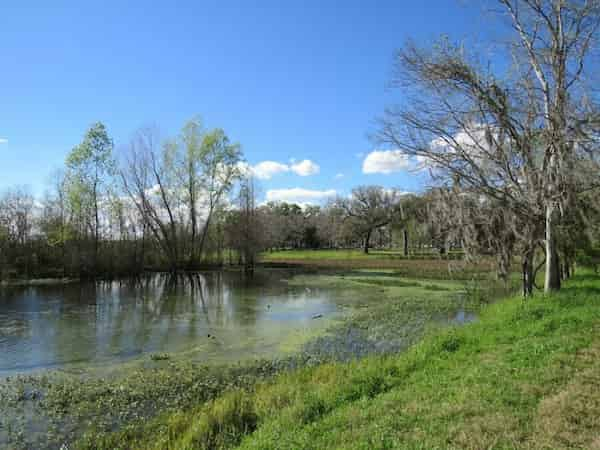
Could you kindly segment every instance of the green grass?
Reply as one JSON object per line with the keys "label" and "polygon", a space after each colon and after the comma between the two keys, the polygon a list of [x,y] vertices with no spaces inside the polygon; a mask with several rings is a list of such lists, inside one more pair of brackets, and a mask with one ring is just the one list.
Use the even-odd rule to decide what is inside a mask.
{"label": "green grass", "polygon": [[[371,249],[367,255],[362,250],[356,249],[318,249],[314,250],[306,249],[298,250],[281,250],[270,252],[265,252],[261,254],[262,261],[281,261],[289,259],[302,260],[336,260],[361,259],[440,259],[440,254],[431,252],[424,252],[407,256],[404,255],[401,250],[387,250]],[[462,255],[456,252],[452,252],[444,256],[443,260],[447,257],[451,259]]]}
{"label": "green grass", "polygon": [[281,251],[266,252],[261,255],[261,260],[266,261],[274,261],[290,259],[316,260],[323,259],[337,259],[360,258],[368,257],[375,258],[380,256],[372,250],[370,254],[365,255],[362,251],[356,250],[279,250]]}
{"label": "green grass", "polygon": [[295,449],[341,448],[345,449],[524,448],[600,448],[600,279],[590,274],[581,274],[567,284],[561,292],[549,297],[540,296],[526,302],[516,297],[485,307],[478,321],[466,326],[433,332],[405,353],[386,357],[372,357],[348,363],[332,363],[298,369],[246,389],[234,389],[194,409],[164,415],[144,425],[101,436],[91,434],[79,445],[84,448],[190,449],[194,448]]}
{"label": "green grass", "polygon": [[448,279],[476,279],[488,278],[494,270],[494,260],[487,258],[483,259],[477,263],[468,263],[462,259],[462,253],[454,252],[441,256],[435,253],[430,253],[413,254],[407,257],[399,251],[389,250],[371,250],[367,255],[358,249],[324,250],[318,250],[284,250],[262,253],[259,258],[263,264],[270,265],[302,266],[312,268],[342,270],[365,269],[381,269],[394,270],[396,274],[413,278]]}

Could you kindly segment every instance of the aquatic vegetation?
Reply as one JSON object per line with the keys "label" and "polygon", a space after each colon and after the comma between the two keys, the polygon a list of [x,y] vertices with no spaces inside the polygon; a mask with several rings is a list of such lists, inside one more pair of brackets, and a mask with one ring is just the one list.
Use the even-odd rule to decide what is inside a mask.
{"label": "aquatic vegetation", "polygon": [[[334,274],[324,276],[300,275],[289,279],[288,285],[301,291],[337,287],[341,305],[346,305],[346,312],[334,321],[327,314],[314,322],[323,322],[327,326],[316,333],[293,333],[279,345],[286,350],[281,357],[226,365],[191,362],[187,353],[153,353],[137,361],[118,364],[110,370],[73,370],[65,372],[50,371],[45,375],[18,376],[4,384],[0,394],[0,403],[7,414],[4,421],[12,426],[10,433],[0,434],[0,438],[17,448],[52,448],[81,439],[92,449],[106,438],[106,448],[115,443],[112,432],[125,433],[124,442],[141,439],[147,431],[139,432],[151,423],[157,424],[152,433],[162,436],[181,436],[163,423],[164,419],[172,423],[178,412],[196,409],[229,391],[252,392],[258,384],[278,374],[335,361],[351,361],[365,356],[392,354],[405,349],[417,340],[432,327],[453,322],[456,312],[468,306],[468,301],[461,295],[460,284],[436,281],[449,290],[431,293],[415,282],[407,282],[410,286],[393,284],[394,276],[391,272],[372,273],[368,271]],[[376,278],[381,285],[375,291],[372,284],[363,282]],[[250,412],[239,417],[240,423],[246,426]],[[319,409],[314,405],[315,411],[310,408],[302,414],[308,418]],[[43,432],[33,433],[28,424],[33,424]],[[375,392],[379,381],[375,380],[368,390]],[[220,423],[212,419],[206,418],[206,424]],[[250,430],[241,425],[243,436]]]}
{"label": "aquatic vegetation", "polygon": [[245,449],[404,448],[593,448],[597,444],[600,407],[600,368],[598,332],[600,328],[600,309],[597,278],[578,276],[562,291],[551,298],[539,297],[524,302],[518,296],[486,307],[479,320],[467,326],[435,331],[403,354],[364,358],[344,363],[330,363],[289,371],[255,385],[250,389],[236,390],[196,408],[161,417],[133,433],[125,431],[82,442],[83,448],[116,448],[120,446],[135,449],[240,448]]}

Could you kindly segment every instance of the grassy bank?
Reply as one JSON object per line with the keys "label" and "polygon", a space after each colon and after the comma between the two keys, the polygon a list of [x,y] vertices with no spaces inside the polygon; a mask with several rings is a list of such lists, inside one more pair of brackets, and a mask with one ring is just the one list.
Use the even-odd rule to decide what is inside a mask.
{"label": "grassy bank", "polygon": [[541,296],[527,302],[515,297],[486,307],[479,320],[466,326],[434,332],[405,353],[393,356],[371,357],[347,363],[333,363],[298,369],[246,389],[234,389],[195,409],[164,415],[144,427],[102,437],[90,436],[81,446],[87,448],[169,448],[174,449],[239,447],[248,449],[401,448],[600,448],[600,279],[589,274],[580,274],[558,294],[545,298]]}

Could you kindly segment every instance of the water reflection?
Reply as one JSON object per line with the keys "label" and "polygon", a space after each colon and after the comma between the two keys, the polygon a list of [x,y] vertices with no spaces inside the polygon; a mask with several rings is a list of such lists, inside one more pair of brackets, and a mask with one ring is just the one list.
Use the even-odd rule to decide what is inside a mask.
{"label": "water reflection", "polygon": [[70,365],[76,363],[101,363],[130,358],[148,352],[168,352],[194,350],[199,358],[236,358],[242,355],[258,355],[276,346],[292,328],[313,326],[312,316],[319,314],[333,315],[338,310],[334,295],[327,290],[288,286],[284,281],[292,273],[275,271],[257,271],[252,278],[242,273],[217,271],[177,276],[158,274],[137,279],[58,286],[13,287],[0,289],[0,371],[7,372]]}

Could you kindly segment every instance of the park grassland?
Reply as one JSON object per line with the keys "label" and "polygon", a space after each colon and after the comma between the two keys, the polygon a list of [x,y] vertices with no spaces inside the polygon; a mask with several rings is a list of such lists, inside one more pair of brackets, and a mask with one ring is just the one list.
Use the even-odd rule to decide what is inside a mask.
{"label": "park grassland", "polygon": [[249,449],[286,449],[489,448],[600,448],[600,279],[590,272],[581,270],[559,293],[549,296],[539,295],[525,302],[520,297],[511,297],[482,308],[478,320],[465,326],[437,329],[405,352],[392,356],[370,357],[345,363],[331,363],[289,371],[246,389],[231,390],[194,409],[159,416],[145,425],[102,436],[90,435],[78,444],[83,448],[198,449],[240,448]]}
{"label": "park grassland", "polygon": [[413,278],[448,279],[471,279],[475,276],[493,271],[494,263],[492,259],[484,258],[476,263],[466,263],[461,252],[452,251],[441,255],[430,250],[405,256],[400,250],[372,250],[367,254],[360,250],[352,249],[318,249],[312,250],[300,249],[298,250],[281,250],[265,252],[260,255],[260,263],[269,266],[304,267],[332,270],[377,269],[393,270],[397,275]]}

